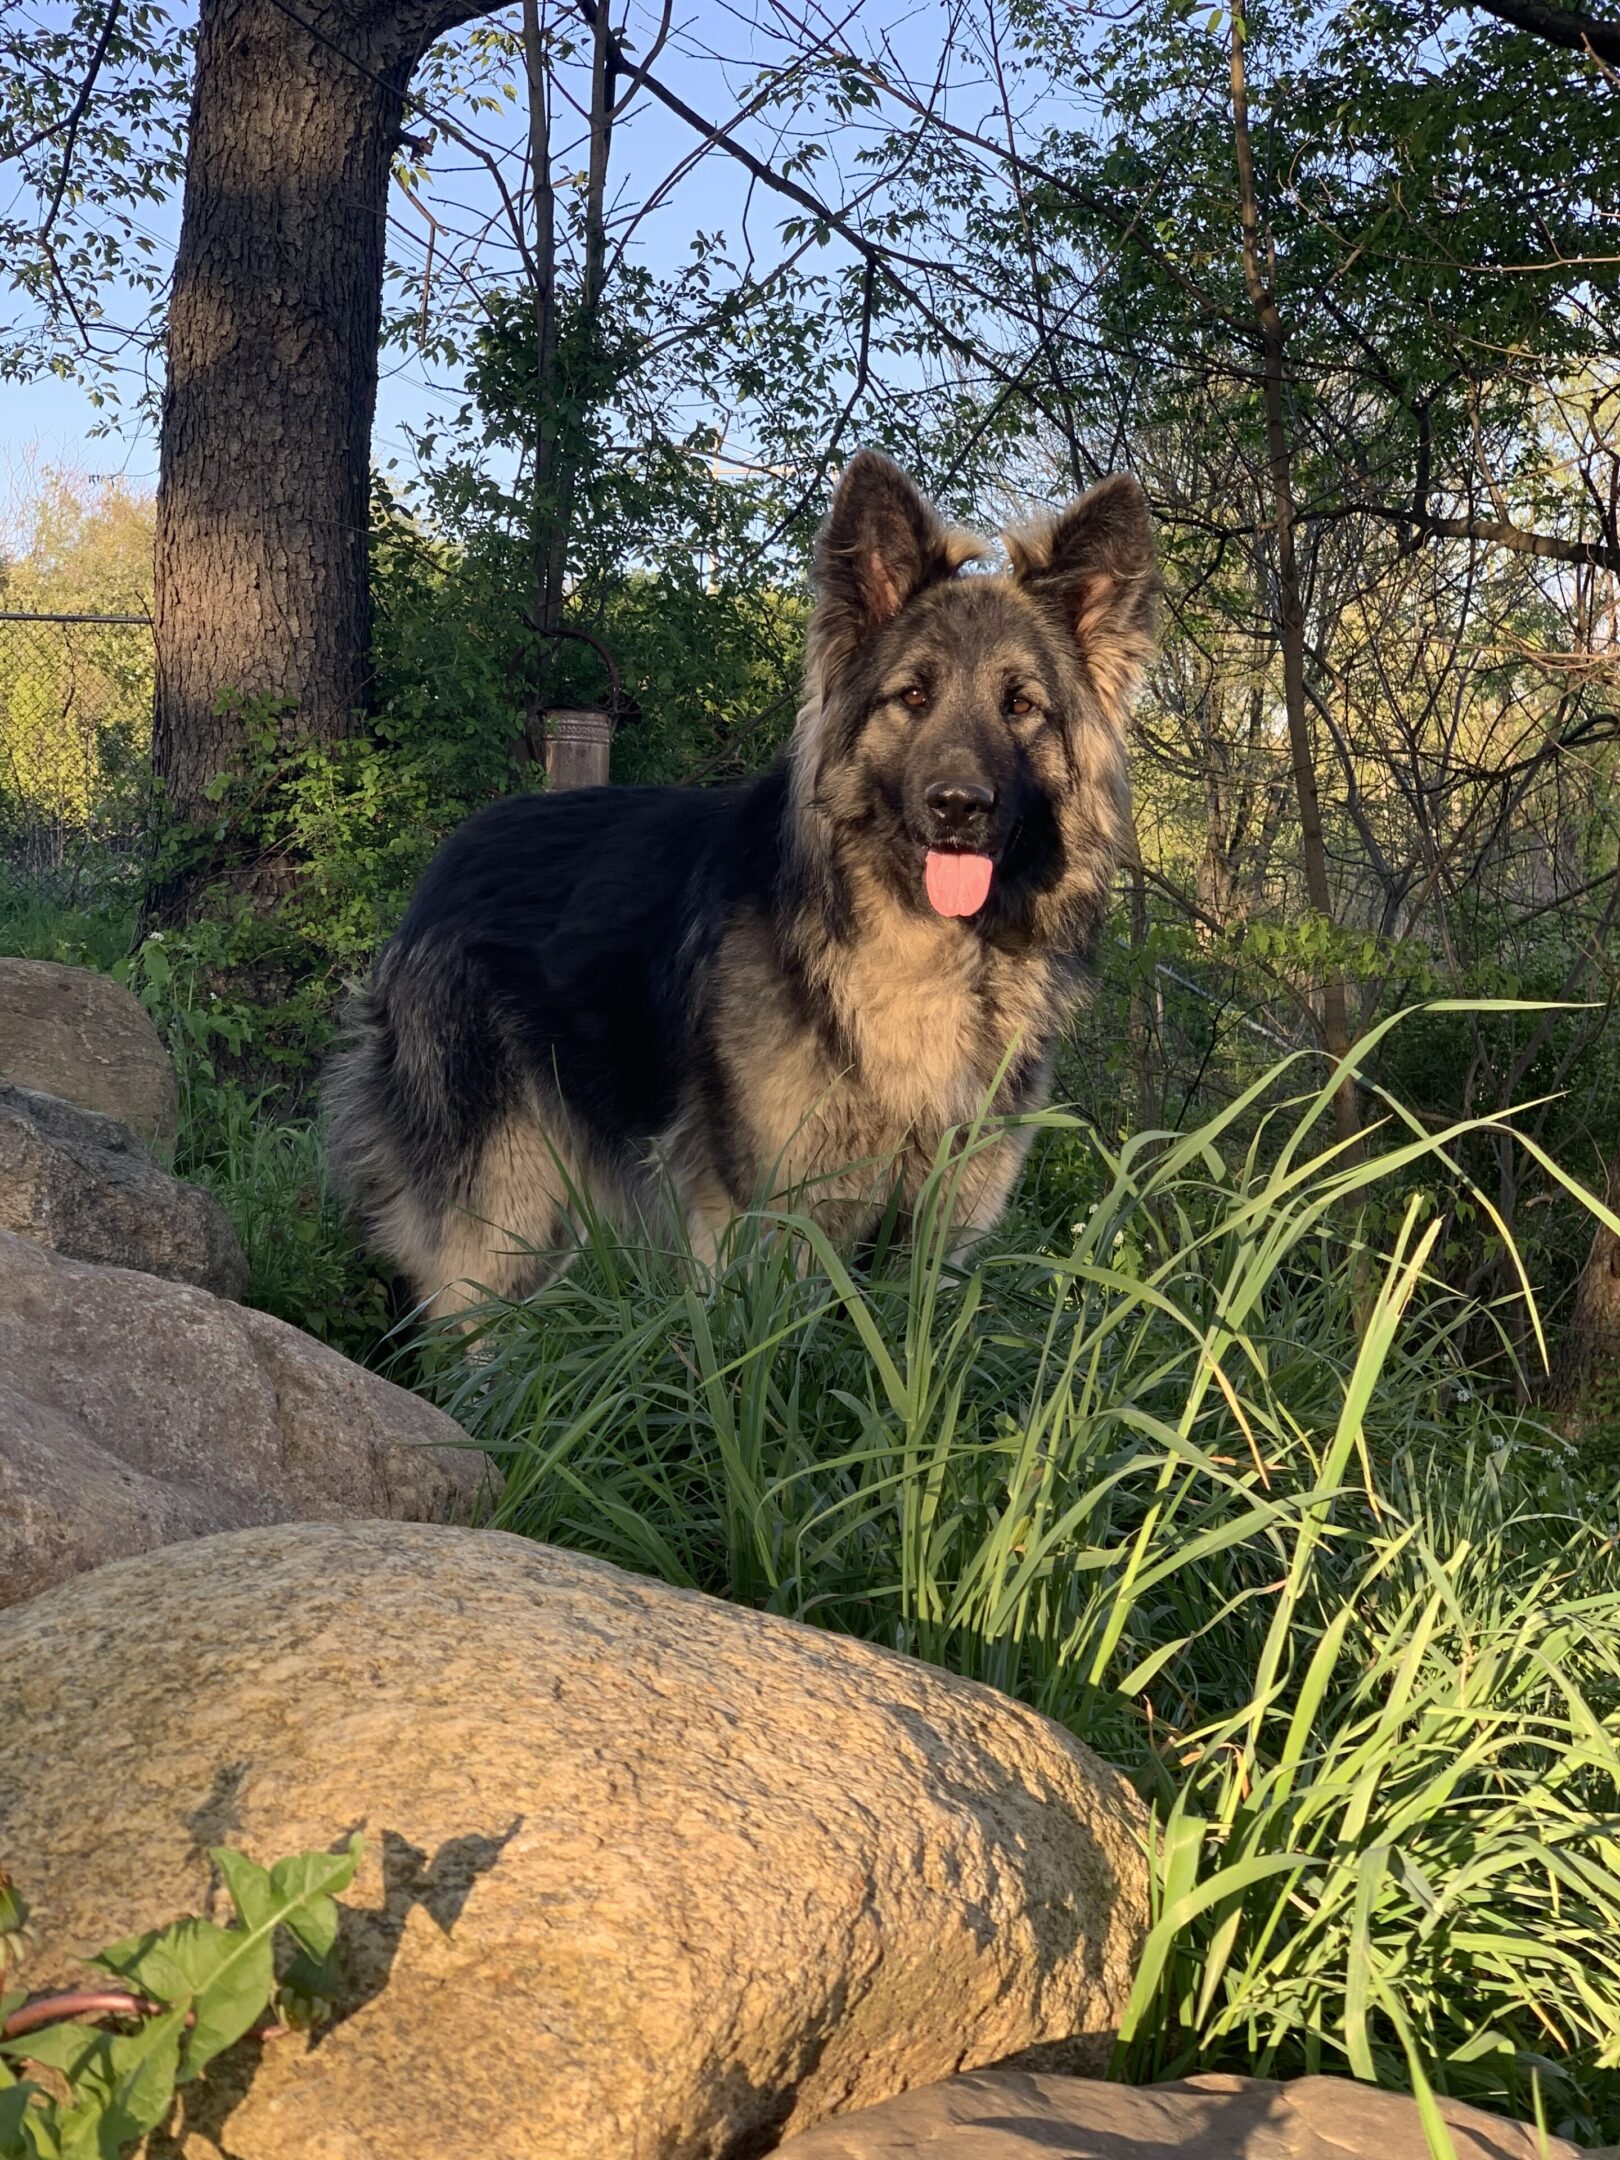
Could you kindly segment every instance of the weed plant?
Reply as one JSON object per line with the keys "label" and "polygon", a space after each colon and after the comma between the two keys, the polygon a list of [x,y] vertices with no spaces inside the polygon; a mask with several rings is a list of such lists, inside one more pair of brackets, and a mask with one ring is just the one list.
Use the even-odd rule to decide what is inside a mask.
{"label": "weed plant", "polygon": [[249,1265],[249,1301],[362,1362],[381,1363],[390,1357],[391,1277],[365,1251],[330,1178],[322,1133],[313,1115],[290,1117],[234,1081],[210,1081],[192,1065],[188,1073],[183,1174],[214,1191],[233,1223]]}
{"label": "weed plant", "polygon": [[1285,2075],[1318,2068],[1473,2099],[1588,2139],[1620,2136],[1620,1585],[1614,1496],[1581,1491],[1566,1448],[1471,1366],[1463,1346],[1507,1320],[1454,1294],[1430,1266],[1457,1191],[1463,1125],[1435,1136],[1398,1122],[1364,1158],[1321,1143],[1332,1080],[1280,1104],[1274,1074],[1193,1134],[1140,1134],[1111,1151],[1060,1113],[1038,1120],[1048,1161],[1033,1190],[1085,1195],[1056,1238],[1026,1219],[988,1252],[953,1262],[944,1229],[955,1168],[940,1162],[906,1244],[885,1238],[854,1268],[801,1216],[747,1218],[717,1279],[704,1284],[683,1256],[619,1242],[597,1221],[570,1273],[527,1305],[485,1308],[477,1358],[443,1363],[439,1392],[506,1470],[501,1523],[667,1579],[890,1645],[1022,1696],[1128,1767],[1153,1808],[1153,1928],[1119,2042],[1116,2071],[1137,2080],[1218,2067]]}

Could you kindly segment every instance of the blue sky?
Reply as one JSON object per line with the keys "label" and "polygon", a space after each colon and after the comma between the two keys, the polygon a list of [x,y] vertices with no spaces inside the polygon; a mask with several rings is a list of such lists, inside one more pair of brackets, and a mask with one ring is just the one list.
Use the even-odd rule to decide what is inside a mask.
{"label": "blue sky", "polygon": [[[138,488],[156,485],[156,436],[129,398],[115,432],[96,434],[105,417],[87,382],[45,374],[31,382],[11,382],[0,388],[0,461],[11,465],[24,458],[97,477],[119,475]],[[382,354],[374,450],[379,461],[410,456],[406,429],[422,427],[459,390],[456,382],[427,367],[416,352],[391,349]],[[713,229],[736,215],[739,197],[733,167],[711,157],[682,183],[653,236],[654,247],[676,241],[676,227]],[[684,153],[686,129],[657,107],[639,111],[618,147],[619,174],[633,191],[639,173],[662,173]],[[490,191],[469,186],[460,169],[466,162],[447,144],[433,162],[446,170],[440,184],[420,197],[430,210],[447,210],[457,202],[482,211]],[[391,201],[391,251],[407,265],[425,263],[424,224],[397,187]],[[179,191],[141,217],[141,226],[171,257],[179,234]],[[505,120],[481,113],[474,122],[481,137],[512,151],[521,127],[515,109]],[[692,94],[694,71],[675,53],[667,72]],[[194,19],[195,7],[184,3],[174,12],[182,25]],[[559,127],[560,149],[567,146],[567,133]]]}
{"label": "blue sky", "polygon": [[[129,402],[115,431],[97,437],[98,411],[87,384],[45,376],[0,388],[0,473],[23,462],[64,467],[94,477],[119,475],[139,489],[156,483],[155,435]],[[734,111],[760,67],[785,52],[773,0],[703,0],[666,47],[657,71],[707,117],[717,121]],[[633,251],[654,270],[685,255],[695,233],[723,231],[734,245],[744,233],[762,258],[769,261],[787,205],[749,189],[748,177],[734,161],[713,152],[679,176],[658,208],[637,225]],[[930,77],[956,14],[946,0],[858,0],[824,19],[824,29],[855,50],[880,51]],[[409,437],[459,397],[459,388],[412,349],[383,352],[374,448],[378,465],[412,463]],[[681,122],[644,97],[615,139],[614,176],[621,213],[641,203],[691,152],[692,134]],[[453,226],[470,229],[489,213],[495,192],[476,164],[446,142],[430,161],[431,177],[418,199]],[[397,186],[391,204],[391,251],[407,278],[420,278],[426,259],[426,225]],[[521,106],[503,104],[499,112],[460,113],[466,125],[503,156],[514,156],[522,134]],[[836,194],[859,138],[846,132],[811,176],[815,185]],[[172,253],[179,222],[178,196],[151,206],[142,223],[166,256]],[[983,106],[983,67],[965,50],[954,62],[976,119]],[[742,132],[762,154],[779,152],[783,139],[773,126],[752,122]],[[642,0],[628,11],[633,49],[649,16]],[[560,164],[570,146],[565,114],[555,128]],[[431,74],[423,72],[417,86],[431,96]],[[195,10],[180,0],[179,21]],[[446,275],[441,247],[436,275]]]}

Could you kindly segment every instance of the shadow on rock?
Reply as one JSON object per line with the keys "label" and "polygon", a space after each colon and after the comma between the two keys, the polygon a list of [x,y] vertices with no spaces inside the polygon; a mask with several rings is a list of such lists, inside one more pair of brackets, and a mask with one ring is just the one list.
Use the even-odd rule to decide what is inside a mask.
{"label": "shadow on rock", "polygon": [[[1024,1982],[1037,1994],[1054,1986],[1070,1988],[1077,1959],[1091,1990],[1104,2000],[1110,1991],[1104,1965],[1107,1936],[1096,1920],[1128,1896],[1102,1844],[1033,1767],[1008,1768],[984,1751],[973,1759],[971,1779],[956,1775],[929,1722],[905,1704],[893,1703],[889,1713],[916,1741],[921,1776],[932,1801],[961,1810],[979,1826],[981,1851],[1006,1853],[1009,1867],[1022,1867],[1032,1879],[1071,1886],[1069,1897],[1030,1903],[1025,1914],[1032,1936]],[[1074,2031],[1034,2043],[1003,2060],[1010,2069],[1100,2075],[1118,2032],[1111,2026]],[[1002,1923],[958,1881],[960,1920],[982,1953],[992,1949]],[[941,1856],[949,1874],[954,1863],[948,1851]]]}
{"label": "shadow on rock", "polygon": [[477,1880],[495,1868],[504,1850],[522,1826],[520,1815],[500,1834],[469,1833],[444,1841],[432,1858],[394,1830],[384,1830],[380,1843],[383,1878],[382,1902],[368,1909],[341,1902],[339,1932],[335,1955],[338,1980],[336,2016],[313,2039],[314,2048],[386,1989],[411,1911],[419,1906],[446,1936],[452,1934]]}
{"label": "shadow on rock", "polygon": [[152,2132],[145,2147],[146,2160],[186,2160],[191,2139],[205,2140],[207,2150],[218,2155],[218,2160],[242,2160],[225,2140],[225,2125],[246,2096],[267,2047],[281,2044],[250,2035],[216,2058],[202,2078],[180,2090],[178,2116],[172,2128]]}
{"label": "shadow on rock", "polygon": [[[269,2040],[251,2035],[219,2055],[199,2081],[181,2089],[179,2117],[172,2128],[153,2133],[146,2148],[148,2160],[184,2160],[194,2138],[221,2160],[241,2160],[225,2139],[228,2120],[245,2098],[267,2048],[302,2047],[315,2053],[327,2036],[381,1994],[388,1983],[412,1908],[420,1906],[446,1936],[451,1935],[479,1878],[492,1870],[523,1821],[517,1816],[501,1834],[470,1833],[444,1841],[432,1858],[394,1830],[383,1831],[380,1843],[383,1877],[382,1903],[370,1909],[339,1903],[340,1923],[336,1948],[337,2008],[333,2019],[304,2043],[291,2034]],[[244,1766],[227,1764],[216,1775],[212,1792],[194,1814],[185,1818],[201,1850],[238,1827],[233,1806]]]}

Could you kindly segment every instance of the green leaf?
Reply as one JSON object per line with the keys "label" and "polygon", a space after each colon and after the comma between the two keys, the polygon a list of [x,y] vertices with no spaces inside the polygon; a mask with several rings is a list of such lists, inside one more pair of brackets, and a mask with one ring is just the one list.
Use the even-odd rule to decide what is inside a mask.
{"label": "green leaf", "polygon": [[267,2005],[273,1983],[273,1914],[265,1913],[258,1924],[231,1930],[194,1918],[108,1948],[94,1962],[128,1980],[134,1988],[164,2003],[193,2001],[196,2021],[186,2041],[184,2078],[195,2077],[220,2051],[241,2037]]}
{"label": "green leaf", "polygon": [[298,1854],[267,1872],[245,1856],[222,1847],[210,1851],[237,1908],[242,1925],[228,1930],[194,1918],[110,1948],[94,1961],[164,2003],[193,1999],[196,2019],[186,2041],[180,2082],[195,2078],[217,2054],[243,2036],[268,2005],[274,1982],[274,1931],[282,1924],[314,1955],[324,1955],[336,1936],[337,1916],[330,1892],[348,1886],[360,1859],[362,1845],[358,1832],[341,1854]]}
{"label": "green leaf", "polygon": [[310,1957],[318,1962],[325,1959],[338,1938],[339,1916],[336,1895],[350,1886],[363,1854],[363,1838],[357,1831],[339,1854],[308,1852],[290,1856],[275,1864],[270,1875],[271,1892],[280,1907],[284,1923]]}
{"label": "green leaf", "polygon": [[30,2149],[23,2139],[22,2124],[33,2098],[41,2089],[34,2081],[14,2074],[4,2062],[0,2060],[0,2160],[13,2160],[13,2156],[29,2156]]}
{"label": "green leaf", "polygon": [[100,2027],[73,2021],[43,2027],[17,2040],[4,2043],[5,2052],[17,2059],[25,2056],[51,2068],[59,2069],[72,2081],[81,2074],[107,2036]]}
{"label": "green leaf", "polygon": [[275,1901],[270,1874],[246,1855],[231,1848],[211,1848],[210,1856],[228,1890],[242,1923],[251,1931],[274,1925]]}
{"label": "green leaf", "polygon": [[188,2006],[182,2002],[162,2016],[148,2019],[133,2033],[102,2034],[94,2062],[80,2074],[89,2091],[82,2104],[63,2116],[62,2160],[116,2160],[166,2118],[174,2098],[179,2050]]}

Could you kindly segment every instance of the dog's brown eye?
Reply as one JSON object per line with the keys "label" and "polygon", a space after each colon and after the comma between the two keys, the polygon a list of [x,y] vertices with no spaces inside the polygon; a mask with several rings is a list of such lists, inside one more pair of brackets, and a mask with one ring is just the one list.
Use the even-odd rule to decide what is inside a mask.
{"label": "dog's brown eye", "polygon": [[900,692],[900,701],[905,707],[914,711],[923,709],[929,702],[927,694],[920,686],[910,685]]}
{"label": "dog's brown eye", "polygon": [[1033,700],[1020,692],[1014,695],[1009,701],[1008,709],[1011,715],[1020,718],[1029,716],[1035,709]]}

